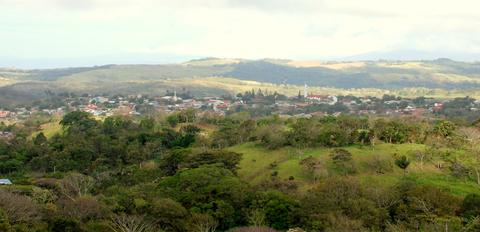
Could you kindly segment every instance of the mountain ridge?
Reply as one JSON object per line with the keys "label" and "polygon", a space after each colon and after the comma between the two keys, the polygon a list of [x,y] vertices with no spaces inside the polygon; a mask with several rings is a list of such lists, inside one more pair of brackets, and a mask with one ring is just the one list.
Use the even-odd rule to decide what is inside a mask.
{"label": "mountain ridge", "polygon": [[[314,87],[323,87],[344,89],[361,88],[371,88],[389,90],[397,90],[407,88],[420,88],[452,90],[456,89],[465,90],[480,89],[480,63],[456,61],[449,59],[440,59],[424,61],[395,61],[391,60],[369,61],[300,61],[284,59],[271,59],[249,60],[233,58],[202,58],[174,64],[138,64],[134,65],[114,64],[98,66],[49,69],[28,69],[0,68],[0,92],[5,97],[10,91],[20,95],[25,90],[25,96],[38,96],[47,90],[55,92],[63,91],[85,93],[97,93],[102,91],[114,94],[121,94],[125,92],[135,92],[149,94],[160,94],[164,91],[177,85],[194,90],[199,84],[216,82],[214,86],[204,86],[208,90],[203,95],[231,92],[235,90],[222,84],[226,78],[242,81],[252,81],[268,85],[283,86],[301,86],[305,84]],[[151,86],[158,86],[157,90]],[[195,91],[200,94],[203,92]]]}

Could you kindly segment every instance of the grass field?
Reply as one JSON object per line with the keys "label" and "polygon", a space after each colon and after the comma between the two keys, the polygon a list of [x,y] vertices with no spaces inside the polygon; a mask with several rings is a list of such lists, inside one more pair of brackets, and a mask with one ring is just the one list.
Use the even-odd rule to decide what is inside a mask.
{"label": "grass field", "polygon": [[44,134],[47,138],[51,138],[53,136],[58,133],[61,133],[62,131],[61,125],[59,123],[59,119],[53,119],[53,121],[46,123],[41,125],[41,129],[37,132],[33,134],[32,133],[32,137],[35,137],[38,133],[43,132]]}
{"label": "grass field", "polygon": [[[264,148],[260,145],[253,143],[247,143],[228,148],[232,151],[238,152],[243,154],[243,156],[238,173],[241,178],[255,185],[271,177],[273,171],[278,172],[278,177],[282,179],[287,179],[291,177],[298,181],[300,190],[306,190],[313,186],[312,175],[300,165],[300,161],[308,156],[316,157],[325,163],[326,170],[324,174],[329,176],[336,175],[341,175],[333,168],[329,154],[332,149],[329,148],[300,149],[289,147],[283,148],[276,150],[269,150]],[[345,149],[351,152],[357,171],[354,175],[360,179],[363,183],[387,186],[392,186],[404,177],[403,171],[394,165],[394,156],[406,155],[410,157],[413,151],[424,149],[424,145],[416,144],[380,144],[373,147],[350,146]],[[411,157],[411,164],[408,169],[406,176],[414,180],[419,184],[432,185],[445,189],[457,195],[463,196],[469,193],[480,193],[480,187],[474,181],[462,180],[453,177],[444,171],[436,169],[433,164],[426,164],[422,166]],[[382,174],[377,173],[370,165],[373,159],[378,159],[378,157],[391,163],[392,169]]]}

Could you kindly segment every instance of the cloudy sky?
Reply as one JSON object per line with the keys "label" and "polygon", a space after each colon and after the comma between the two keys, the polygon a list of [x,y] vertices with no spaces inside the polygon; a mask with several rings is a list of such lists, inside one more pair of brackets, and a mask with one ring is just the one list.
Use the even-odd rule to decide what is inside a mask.
{"label": "cloudy sky", "polygon": [[480,60],[480,3],[476,0],[300,0],[0,0],[0,66],[33,67],[52,67],[107,64],[112,63],[168,63],[203,57],[221,57],[254,59],[265,58],[282,58],[308,60],[355,59],[432,59],[438,57],[447,57],[463,60]]}

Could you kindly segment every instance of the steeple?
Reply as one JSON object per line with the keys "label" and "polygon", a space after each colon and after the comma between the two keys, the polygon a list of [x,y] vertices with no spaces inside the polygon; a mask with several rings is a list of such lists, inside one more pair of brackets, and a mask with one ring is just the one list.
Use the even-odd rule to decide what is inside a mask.
{"label": "steeple", "polygon": [[304,89],[304,98],[306,99],[308,96],[308,87],[306,83],[305,82]]}
{"label": "steeple", "polygon": [[176,92],[176,91],[174,88],[174,92],[173,101],[176,102],[178,100]]}

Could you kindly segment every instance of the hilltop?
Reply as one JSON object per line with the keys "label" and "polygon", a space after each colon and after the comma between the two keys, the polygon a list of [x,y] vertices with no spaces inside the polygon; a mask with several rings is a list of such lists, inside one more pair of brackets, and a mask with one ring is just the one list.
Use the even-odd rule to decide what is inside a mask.
{"label": "hilltop", "polygon": [[[57,92],[98,93],[138,93],[158,95],[164,94],[166,90],[176,88],[185,88],[200,96],[234,94],[240,89],[263,88],[274,90],[293,96],[305,83],[313,88],[317,87],[328,88],[330,92],[340,92],[347,89],[370,89],[374,89],[384,93],[389,90],[398,91],[413,88],[433,89],[451,91],[480,89],[480,63],[471,63],[442,59],[427,61],[348,61],[343,62],[301,61],[271,59],[253,60],[235,59],[205,58],[177,64],[139,65],[103,65],[105,66],[29,70],[9,68],[0,69],[0,92],[4,102],[9,100],[34,99],[44,96],[46,91]],[[365,95],[365,91],[353,91],[353,94]]]}

